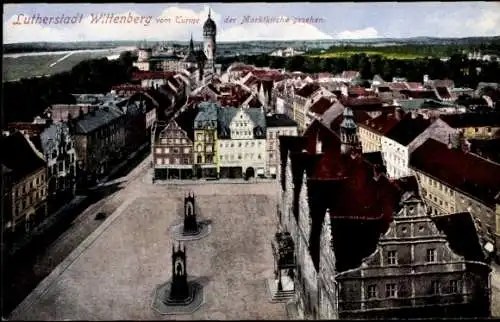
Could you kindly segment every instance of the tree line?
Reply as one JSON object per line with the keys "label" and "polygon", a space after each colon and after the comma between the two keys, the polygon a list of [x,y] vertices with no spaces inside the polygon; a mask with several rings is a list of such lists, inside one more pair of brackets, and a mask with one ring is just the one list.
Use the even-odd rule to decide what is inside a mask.
{"label": "tree line", "polygon": [[422,58],[411,60],[388,59],[380,55],[368,55],[361,53],[346,58],[342,57],[323,58],[304,56],[282,57],[270,56],[266,54],[251,56],[226,57],[217,59],[225,68],[235,61],[260,67],[268,67],[290,71],[298,71],[309,73],[327,72],[337,74],[347,70],[359,70],[363,79],[370,80],[376,75],[380,75],[385,81],[391,81],[393,77],[405,77],[411,82],[422,82],[423,75],[429,75],[429,79],[453,79],[457,87],[466,87],[475,88],[479,82],[500,82],[500,65],[498,61],[486,61],[470,60],[463,54],[452,54],[448,60],[444,61],[438,58]]}
{"label": "tree line", "polygon": [[129,82],[134,71],[133,62],[135,58],[131,52],[123,52],[118,60],[109,60],[106,58],[87,60],[80,62],[69,71],[52,75],[48,77],[22,79],[18,81],[8,82],[4,83],[4,101],[2,107],[4,111],[2,129],[7,123],[21,121],[31,122],[35,116],[39,115],[48,107],[52,104],[72,104],[76,103],[75,98],[70,94],[91,93],[104,93],[109,92],[112,86]]}

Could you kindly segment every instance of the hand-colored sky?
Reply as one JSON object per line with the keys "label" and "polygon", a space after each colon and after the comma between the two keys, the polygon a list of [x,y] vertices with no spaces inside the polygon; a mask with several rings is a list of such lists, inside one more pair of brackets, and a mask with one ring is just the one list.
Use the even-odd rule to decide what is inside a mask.
{"label": "hand-colored sky", "polygon": [[[454,37],[495,36],[500,35],[500,2],[472,2],[412,2],[404,3],[392,2],[370,3],[272,3],[248,3],[236,4],[224,3],[202,4],[117,4],[10,4],[4,5],[3,28],[4,43],[43,41],[87,41],[110,40],[188,40],[192,32],[196,41],[202,38],[202,26],[207,16],[209,5],[218,28],[217,41],[274,40],[354,39],[365,38],[402,38],[423,36],[438,37]],[[43,17],[71,16],[82,15],[82,20],[72,24],[13,24],[17,21],[24,22],[20,15],[27,17],[36,14]],[[108,14],[152,17],[149,25],[129,23],[91,23],[92,16],[97,17],[101,14]],[[290,22],[272,23],[241,23],[245,16],[257,17],[266,16],[274,18],[289,17]],[[320,20],[312,23],[295,23],[297,18],[309,18]],[[180,23],[176,17],[183,17],[198,20],[193,23]],[[156,21],[158,17],[171,17],[171,23]],[[226,21],[227,17],[236,18],[232,21]]]}

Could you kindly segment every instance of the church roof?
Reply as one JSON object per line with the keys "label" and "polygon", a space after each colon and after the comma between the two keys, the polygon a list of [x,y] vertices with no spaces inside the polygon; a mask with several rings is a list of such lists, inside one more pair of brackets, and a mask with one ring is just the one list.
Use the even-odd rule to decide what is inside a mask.
{"label": "church roof", "polygon": [[215,22],[211,19],[211,12],[209,11],[208,17],[203,26],[203,29],[204,33],[215,33],[216,31],[216,26]]}

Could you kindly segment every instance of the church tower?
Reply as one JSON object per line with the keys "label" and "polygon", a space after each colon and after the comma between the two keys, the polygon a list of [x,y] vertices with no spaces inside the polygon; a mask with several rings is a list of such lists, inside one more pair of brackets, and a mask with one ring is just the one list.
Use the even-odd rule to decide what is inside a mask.
{"label": "church tower", "polygon": [[343,120],[340,126],[341,150],[341,154],[347,154],[355,150],[359,150],[361,153],[361,143],[360,143],[357,131],[357,126],[354,120],[353,112],[350,108],[346,107],[343,113]]}
{"label": "church tower", "polygon": [[206,66],[209,71],[215,73],[216,48],[216,26],[215,22],[211,18],[211,10],[209,9],[208,17],[204,24],[203,28],[204,48],[204,53],[207,58]]}

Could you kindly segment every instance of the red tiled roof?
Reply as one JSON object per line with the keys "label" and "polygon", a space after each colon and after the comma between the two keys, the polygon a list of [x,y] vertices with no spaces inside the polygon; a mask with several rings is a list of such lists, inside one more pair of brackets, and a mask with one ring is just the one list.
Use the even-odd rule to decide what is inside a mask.
{"label": "red tiled roof", "polygon": [[345,106],[351,107],[364,108],[362,107],[367,106],[374,107],[372,106],[382,107],[382,102],[381,98],[373,96],[365,97],[359,97],[357,98],[347,97],[344,96],[340,98],[341,103]]}
{"label": "red tiled roof", "polygon": [[492,208],[495,203],[495,197],[500,191],[500,165],[493,163],[469,153],[465,153],[461,150],[448,148],[448,146],[433,139],[429,139],[413,152],[410,159],[410,166],[429,175],[454,188],[481,201]]}
{"label": "red tiled roof", "polygon": [[409,98],[425,98],[438,100],[434,91],[432,90],[402,90],[401,93],[405,95]]}
{"label": "red tiled roof", "polygon": [[249,86],[251,86],[255,84],[259,81],[259,79],[253,75],[253,72],[252,75],[244,82],[244,85]]}
{"label": "red tiled roof", "polygon": [[386,137],[387,137],[395,141],[404,146],[406,146],[412,142],[415,138],[423,132],[430,126],[432,121],[430,119],[426,119],[421,115],[419,115],[415,118],[412,117],[411,113],[406,113],[402,119],[398,122],[386,133]]}
{"label": "red tiled roof", "polygon": [[322,97],[314,103],[310,108],[310,111],[319,115],[323,115],[326,110],[328,110],[328,108],[334,104],[334,101],[333,101],[328,98]]}
{"label": "red tiled roof", "polygon": [[408,89],[408,87],[406,83],[400,82],[393,82],[391,83],[387,83],[387,84],[391,90],[399,90]]}
{"label": "red tiled roof", "polygon": [[406,82],[407,87],[410,89],[423,89],[423,84],[419,82]]}
{"label": "red tiled roof", "polygon": [[394,113],[383,112],[382,114],[372,119],[367,119],[359,123],[360,126],[370,129],[371,131],[379,134],[380,135],[384,135],[390,131],[399,121],[399,120]]}
{"label": "red tiled roof", "polygon": [[155,79],[167,79],[175,75],[176,74],[175,72],[151,71],[141,71],[139,72],[134,72],[132,76],[132,80],[136,80]]}
{"label": "red tiled roof", "polygon": [[364,96],[371,96],[375,95],[372,91],[368,91],[366,88],[362,87],[350,87],[348,90],[349,95]]}
{"label": "red tiled roof", "polygon": [[323,73],[319,73],[315,75],[317,79],[318,78],[333,78],[333,74],[326,72],[321,72]]}
{"label": "red tiled roof", "polygon": [[300,88],[295,90],[295,94],[300,96],[304,98],[309,98],[313,93],[317,91],[320,87],[318,84],[314,83],[309,83]]}
{"label": "red tiled roof", "polygon": [[236,66],[231,69],[231,72],[248,72],[254,70],[255,68],[254,66],[246,65],[239,65],[241,66]]}
{"label": "red tiled roof", "polygon": [[7,128],[9,131],[18,130],[24,132],[28,135],[39,135],[45,129],[46,125],[44,124],[35,123],[27,122],[10,122],[12,123],[8,123]]}
{"label": "red tiled roof", "polygon": [[[372,119],[365,111],[361,110],[353,110],[354,118],[355,122],[358,124],[364,124],[367,120],[371,120]],[[343,114],[340,114],[338,117],[333,120],[330,124],[330,129],[336,133],[339,133],[341,123],[343,122]]]}

